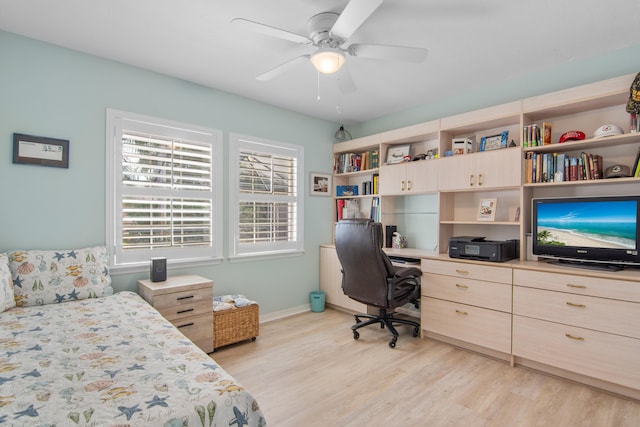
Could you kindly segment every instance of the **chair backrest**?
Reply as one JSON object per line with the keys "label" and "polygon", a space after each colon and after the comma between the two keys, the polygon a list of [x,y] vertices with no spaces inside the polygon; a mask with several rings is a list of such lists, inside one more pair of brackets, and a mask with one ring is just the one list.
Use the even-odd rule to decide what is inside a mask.
{"label": "chair backrest", "polygon": [[387,278],[393,276],[393,267],[387,256],[382,249],[382,225],[367,219],[348,219],[340,221],[336,226],[335,245],[338,257],[342,267],[343,276],[342,285],[344,293],[351,298],[363,303],[380,307],[387,307],[389,303],[388,296]]}

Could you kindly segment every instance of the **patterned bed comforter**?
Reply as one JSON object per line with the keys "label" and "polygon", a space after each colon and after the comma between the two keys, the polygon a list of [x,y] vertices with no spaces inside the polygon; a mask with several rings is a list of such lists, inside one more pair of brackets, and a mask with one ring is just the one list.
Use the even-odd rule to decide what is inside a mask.
{"label": "patterned bed comforter", "polygon": [[123,426],[265,426],[266,422],[254,398],[213,360],[188,340],[172,325],[134,292],[122,292],[111,296],[64,303],[11,309],[0,314],[0,425],[21,426]]}

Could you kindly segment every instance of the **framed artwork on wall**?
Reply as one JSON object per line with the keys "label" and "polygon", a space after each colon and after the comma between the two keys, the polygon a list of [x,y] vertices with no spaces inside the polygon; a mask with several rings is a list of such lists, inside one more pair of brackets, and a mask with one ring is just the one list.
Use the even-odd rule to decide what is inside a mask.
{"label": "framed artwork on wall", "polygon": [[66,140],[13,133],[13,164],[30,164],[65,168],[69,168],[69,141]]}
{"label": "framed artwork on wall", "polygon": [[331,180],[331,175],[322,173],[310,172],[310,194],[317,196],[331,196],[331,187],[332,189]]}

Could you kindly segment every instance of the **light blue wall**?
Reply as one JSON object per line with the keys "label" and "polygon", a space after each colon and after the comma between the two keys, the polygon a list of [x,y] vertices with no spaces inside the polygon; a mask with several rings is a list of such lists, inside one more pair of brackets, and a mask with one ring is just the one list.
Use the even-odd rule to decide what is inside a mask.
{"label": "light blue wall", "polygon": [[[331,149],[335,124],[273,107],[230,94],[43,43],[4,32],[0,32],[0,223],[0,252],[15,249],[65,249],[105,243],[105,114],[108,107],[220,129],[224,132],[224,157],[228,156],[228,134],[234,132],[303,145],[305,149],[305,194],[308,187],[308,171],[331,173]],[[192,269],[187,271],[214,279],[216,293],[241,292],[261,303],[261,315],[307,304],[309,292],[319,287],[319,245],[331,240],[331,198],[307,196],[305,200],[305,254],[301,257],[237,263],[224,262],[215,266]],[[12,136],[16,132],[70,140],[69,169],[12,164]],[[115,290],[135,289],[136,280],[149,277],[147,273],[113,276]],[[225,194],[225,221],[228,198]],[[228,234],[225,229],[225,254]],[[170,270],[170,274],[187,272]],[[228,180],[225,166],[225,187]]]}

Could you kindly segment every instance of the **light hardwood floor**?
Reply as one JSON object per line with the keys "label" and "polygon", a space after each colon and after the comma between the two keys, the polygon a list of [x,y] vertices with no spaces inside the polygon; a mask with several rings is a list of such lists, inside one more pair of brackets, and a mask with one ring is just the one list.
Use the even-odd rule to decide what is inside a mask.
{"label": "light hardwood floor", "polygon": [[623,398],[520,367],[512,368],[506,363],[429,339],[413,338],[406,327],[398,327],[401,334],[395,349],[388,348],[389,335],[386,330],[371,326],[361,330],[360,340],[353,340],[350,328],[354,316],[329,308],[321,313],[310,312],[263,324],[256,342],[246,342],[222,348],[211,355],[219,364],[254,394],[270,426],[275,427],[304,426],[355,426],[359,427],[428,426],[640,426],[640,402]]}

